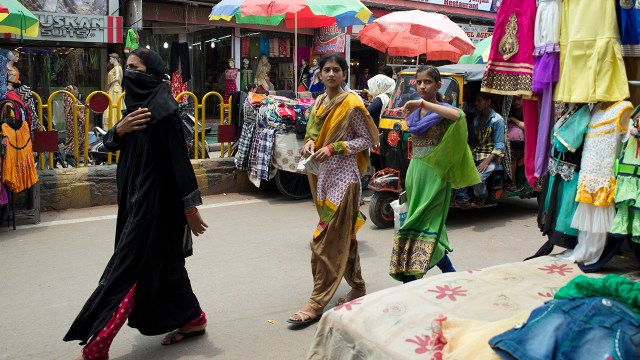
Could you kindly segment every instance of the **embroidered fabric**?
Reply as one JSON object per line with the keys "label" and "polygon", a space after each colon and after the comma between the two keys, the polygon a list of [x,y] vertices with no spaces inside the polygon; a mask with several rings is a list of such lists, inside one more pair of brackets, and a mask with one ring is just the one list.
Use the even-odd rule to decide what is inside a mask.
{"label": "embroidered fabric", "polygon": [[550,174],[555,177],[559,174],[564,181],[568,182],[572,180],[576,170],[576,165],[557,159],[550,158],[548,168]]}
{"label": "embroidered fabric", "polygon": [[588,128],[585,140],[581,166],[579,186],[591,194],[596,194],[600,188],[605,188],[611,190],[616,190],[610,187],[611,179],[614,179],[614,163],[621,145],[621,138],[624,132],[626,132],[627,122],[621,121],[620,117],[625,110],[632,109],[631,103],[627,101],[620,101],[605,109],[602,109],[602,103],[595,107]]}

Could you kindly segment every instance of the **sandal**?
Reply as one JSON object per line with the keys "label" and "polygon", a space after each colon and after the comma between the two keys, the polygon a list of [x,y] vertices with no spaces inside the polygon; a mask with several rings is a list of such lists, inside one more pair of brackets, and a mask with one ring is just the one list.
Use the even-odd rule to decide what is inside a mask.
{"label": "sandal", "polygon": [[300,319],[301,320],[295,320],[290,318],[286,320],[288,323],[296,325],[306,325],[311,324],[317,321],[321,318],[322,314],[317,314],[301,310],[300,310],[292,315],[292,317],[293,317],[297,315]]}
{"label": "sandal", "polygon": [[[171,345],[179,343],[188,338],[200,336],[205,335],[206,329],[199,330],[188,332],[181,332],[178,330],[173,331],[166,335],[161,344],[164,345]],[[168,343],[164,341],[168,339]],[[182,338],[178,338],[179,335]]]}

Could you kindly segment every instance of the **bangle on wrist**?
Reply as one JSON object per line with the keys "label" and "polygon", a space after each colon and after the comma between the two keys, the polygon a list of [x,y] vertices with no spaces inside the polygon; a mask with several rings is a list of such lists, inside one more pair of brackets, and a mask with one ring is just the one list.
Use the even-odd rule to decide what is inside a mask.
{"label": "bangle on wrist", "polygon": [[196,208],[193,209],[195,210],[189,211],[184,213],[185,216],[192,216],[198,213],[198,209]]}
{"label": "bangle on wrist", "polygon": [[334,150],[332,146],[331,145],[327,145],[326,147],[329,151],[331,155],[334,155]]}

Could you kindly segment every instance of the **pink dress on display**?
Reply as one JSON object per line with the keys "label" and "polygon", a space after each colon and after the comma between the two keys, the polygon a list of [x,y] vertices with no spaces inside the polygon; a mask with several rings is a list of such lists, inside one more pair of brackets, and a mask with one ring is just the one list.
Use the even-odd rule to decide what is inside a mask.
{"label": "pink dress on display", "polygon": [[237,87],[236,80],[240,69],[236,68],[232,68],[225,71],[225,88],[224,99],[225,103],[229,101],[228,100],[231,94],[232,93],[237,91]]}

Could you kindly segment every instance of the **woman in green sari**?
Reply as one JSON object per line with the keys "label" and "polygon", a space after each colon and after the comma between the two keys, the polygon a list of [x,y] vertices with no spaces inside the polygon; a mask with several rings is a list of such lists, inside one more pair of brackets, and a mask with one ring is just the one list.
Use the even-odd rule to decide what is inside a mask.
{"label": "woman in green sari", "polygon": [[477,184],[480,180],[467,143],[467,127],[464,112],[443,102],[438,90],[441,86],[441,77],[439,72],[434,66],[420,66],[416,73],[416,87],[421,99],[408,101],[403,107],[404,113],[410,113],[406,121],[412,136],[412,156],[405,180],[408,209],[406,220],[395,235],[395,241],[391,256],[390,275],[395,279],[406,282],[421,278],[430,268],[437,264],[444,271],[455,271],[446,254],[451,249],[446,232],[445,223],[448,212],[452,187],[457,188]]}

